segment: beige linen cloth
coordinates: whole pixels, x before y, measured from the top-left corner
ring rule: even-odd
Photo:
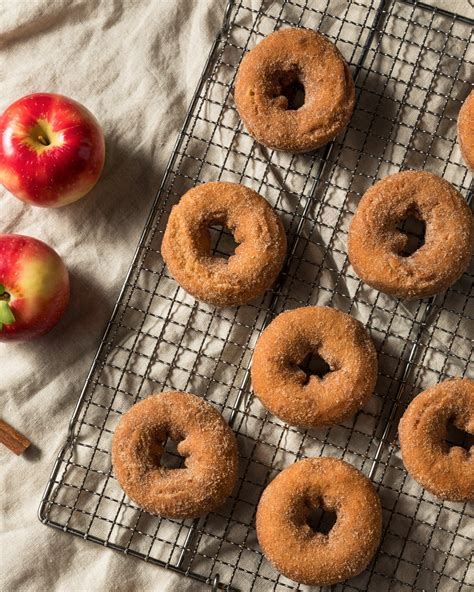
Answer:
[[[0,588],[3,592],[104,591],[134,591],[203,590],[208,588],[191,580],[42,525],[35,515],[57,451],[66,436],[67,424],[128,267],[145,220],[210,47],[221,22],[226,0],[0,0],[0,111],[20,96],[39,91],[57,92],[73,97],[88,107],[102,123],[108,148],[105,169],[97,187],[84,200],[59,210],[45,210],[27,206],[0,188],[0,232],[29,234],[50,244],[63,256],[72,277],[72,301],[59,327],[43,339],[25,344],[0,344],[0,415],[32,440],[34,446],[19,459],[0,446],[1,488]],[[442,7],[473,16],[466,0],[438,2]]]

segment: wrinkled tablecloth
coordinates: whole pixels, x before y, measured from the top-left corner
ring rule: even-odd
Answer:
[[[42,525],[35,515],[57,451],[65,439],[68,421],[126,273],[145,220],[210,47],[221,22],[226,0],[0,0],[0,111],[20,96],[39,91],[57,92],[73,97],[88,107],[102,123],[107,143],[106,165],[101,180],[89,196],[75,204],[55,211],[27,206],[0,188],[0,232],[29,234],[48,243],[60,253],[71,272],[72,300],[63,321],[51,334],[33,343],[0,345],[0,416],[31,439],[34,446],[20,458],[0,446],[1,488],[0,588],[3,592],[104,591],[132,591],[204,590],[209,588],[162,569]],[[437,2],[443,7],[473,16],[467,0]]]

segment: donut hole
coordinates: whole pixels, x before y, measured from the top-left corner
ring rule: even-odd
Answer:
[[[301,364],[298,364],[298,368],[304,372],[306,376],[305,380],[303,384],[308,384],[312,376],[316,376],[321,379],[331,372],[331,368],[327,362],[316,352],[310,352],[305,358]]]
[[[454,447],[458,447],[462,448],[468,452],[474,447],[474,435],[457,427],[454,419],[449,419],[447,426],[447,430],[445,442],[448,448]]]
[[[281,73],[278,79],[278,84],[275,96],[283,109],[294,111],[299,109],[305,104],[305,88],[298,71],[294,69],[294,71],[285,72]]]
[[[397,223],[396,229],[406,237],[403,245],[401,249],[398,253],[400,257],[410,257],[425,244],[426,224],[422,218],[417,208],[414,207],[409,210],[404,218]]]
[[[288,85],[282,89],[282,94],[287,100],[287,110],[298,110],[304,105],[305,101],[305,89],[303,84],[299,80],[295,80],[295,81]]]
[[[161,451],[161,453],[156,455],[156,464],[163,468],[170,469],[180,469],[185,468],[186,459],[178,450],[179,443],[185,438],[173,439],[169,436],[165,441],[158,444]]]
[[[328,535],[337,521],[337,516],[336,512],[326,507],[323,500],[319,500],[318,505],[314,505],[308,502],[307,503],[307,508],[306,523],[314,532],[319,534]]]
[[[224,222],[216,222],[209,226],[210,242],[210,252],[213,257],[226,260],[235,255],[235,252],[238,245],[232,232],[226,225]]]

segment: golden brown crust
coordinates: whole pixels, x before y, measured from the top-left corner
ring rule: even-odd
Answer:
[[[344,461],[333,458],[317,458],[300,461],[286,468],[265,489],[258,505],[256,520],[257,536],[261,547],[268,560],[283,574],[297,582],[309,585],[329,585],[341,582],[360,573],[370,562],[380,542],[382,519],[380,500],[371,482],[359,471]],[[315,532],[307,523],[309,511],[322,506],[325,510],[336,512],[337,521],[327,535]]]
[[[353,112],[355,97],[354,85],[348,66],[334,44],[318,32],[304,29],[290,28],[272,33],[245,56],[239,68],[235,88],[235,100],[238,111],[249,132],[259,142],[273,149],[295,152],[307,152],[325,144],[334,138],[347,124]],[[284,87],[298,80],[305,88],[305,102],[298,110],[288,110],[288,99],[283,95]]]
[[[474,381],[467,379],[452,379],[443,382],[423,392],[414,398],[403,415],[399,425],[399,433],[402,456],[406,468],[410,475],[426,489],[443,500],[462,501],[474,500],[474,446],[468,451],[458,446],[449,447],[446,442],[448,422],[453,422],[458,429],[474,434]]]
[[[377,353],[366,330],[356,319],[340,311],[326,307],[306,307],[285,312],[276,317],[265,330],[257,342],[253,358],[251,373],[254,392],[266,408],[289,424],[304,427],[313,427],[338,423],[356,413],[372,394],[377,378]],[[299,367],[310,353],[319,354],[332,369],[322,379],[315,375],[309,377]]]
[[[115,475],[126,494],[140,506],[152,513],[175,518],[193,518],[209,512],[220,506],[230,494],[236,482],[238,465],[236,440],[232,431],[219,413],[210,405],[195,395],[182,392],[165,392],[150,397],[136,404],[122,417],[114,434],[112,448],[112,459]],[[184,468],[171,469],[160,466],[160,460],[168,437],[177,442],[177,450],[185,459]]]
[[[445,180],[429,172],[407,171],[388,176],[374,185],[363,195],[350,227],[348,241],[348,256],[356,272],[365,283],[381,291],[401,298],[414,299],[432,296],[447,289],[461,276],[468,266],[474,245],[474,223],[472,214],[466,202],[455,188]],[[407,235],[397,230],[396,225],[410,214],[421,218],[426,224],[425,243],[409,257],[400,256],[407,243]]]
[[[210,182],[189,190],[171,211],[162,244],[162,255],[172,275],[184,289],[198,299],[220,307],[243,305],[262,295],[274,282],[283,264],[286,252],[286,237],[282,223],[267,201],[253,190],[238,184],[223,182]],[[211,256],[209,228],[212,224],[221,224],[229,228],[238,244],[233,255],[227,260]]]
[[[474,169],[474,91],[471,91],[461,108],[459,113],[457,125],[458,139],[459,144],[463,158],[469,169]]]

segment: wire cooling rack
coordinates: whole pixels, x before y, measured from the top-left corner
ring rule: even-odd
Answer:
[[[278,574],[263,557],[257,543],[254,524],[256,504],[266,484],[284,467],[300,458],[327,455],[343,458],[372,477],[383,502],[384,528],[380,550],[367,570],[334,590],[474,591],[474,572],[471,557],[473,506],[438,502],[406,474],[395,438],[397,421],[406,403],[421,390],[448,377],[472,375],[472,342],[474,319],[473,268],[451,289],[434,301],[402,302],[375,291],[360,282],[346,259],[347,228],[362,193],[378,179],[402,169],[428,169],[442,175],[469,198],[469,180],[456,143],[456,115],[469,90],[473,64],[472,21],[409,0],[293,1],[237,0],[229,3],[223,27],[214,44],[128,275],[70,423],[67,440],[56,461],[38,513],[44,523],[208,583],[215,589],[268,591],[304,588]],[[240,453],[240,477],[234,493],[221,509],[197,521],[177,521],[151,516],[126,499],[111,471],[110,452],[111,438],[120,416],[138,400],[168,388],[186,390],[206,398],[221,411],[237,433]],[[267,413],[250,391],[249,369],[253,347],[264,326],[282,310],[312,304],[335,306],[365,323],[378,349],[380,370],[375,396],[354,419],[328,429],[302,431],[286,425]],[[277,284],[260,300],[238,308],[219,310],[190,298],[170,277],[160,255],[160,243],[171,206],[191,187],[210,180],[235,181],[254,188],[273,204],[284,222],[289,238],[289,258]],[[254,142],[241,125],[232,98],[235,75],[242,56],[267,34],[286,25],[317,29],[334,41],[351,65],[358,92],[355,113],[346,131],[327,147],[311,155],[291,155],[268,150]],[[224,257],[232,251],[232,239],[224,228],[212,229],[214,251]],[[168,466],[179,466],[171,446],[165,460]]]

